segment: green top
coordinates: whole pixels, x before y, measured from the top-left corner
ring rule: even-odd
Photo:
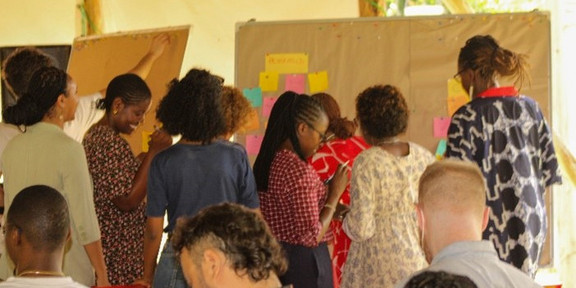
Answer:
[[[63,270],[66,275],[87,286],[95,285],[95,278],[91,263],[85,251],[83,246],[96,241],[100,239],[100,232],[94,206],[92,182],[89,173],[85,153],[81,145],[68,136],[56,125],[41,122],[26,128],[26,132],[13,138],[8,144],[2,156],[2,164],[5,181],[4,185],[5,193],[5,209],[8,210],[13,199],[18,192],[31,185],[42,184],[50,186],[61,192],[68,202],[70,211],[72,234],[71,244],[65,255]],[[7,252],[0,258],[0,278],[7,279],[12,273],[14,264],[7,262]]]

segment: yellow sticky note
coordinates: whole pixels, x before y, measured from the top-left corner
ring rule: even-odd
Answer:
[[[459,108],[470,101],[469,97],[467,93],[463,88],[461,82],[453,78],[449,78],[447,83],[448,87],[447,105],[448,109],[448,115],[452,116],[456,111]]]
[[[301,73],[303,74],[308,73],[308,65],[309,61],[308,54],[304,53],[278,53],[276,54],[267,54],[265,57],[265,71],[269,72],[274,71],[280,74],[296,74]]]
[[[319,92],[324,91],[328,89],[328,78],[327,71],[319,71],[321,72],[317,72],[308,74],[308,75],[310,94],[313,94]]]
[[[239,133],[244,133],[257,130],[260,128],[259,121],[258,111],[257,110],[253,108],[251,112],[247,117],[246,123],[239,129]]]
[[[149,141],[151,140],[151,136],[153,132],[143,131],[141,135],[141,139],[142,141],[141,145],[142,149],[142,152],[148,152],[149,148]]]
[[[272,71],[268,72],[260,72],[259,79],[259,87],[260,87],[262,91],[267,91],[269,92],[278,90],[279,75],[278,72]]]

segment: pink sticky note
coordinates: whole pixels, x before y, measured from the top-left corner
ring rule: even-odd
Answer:
[[[271,97],[264,97],[263,99],[262,112],[262,116],[265,117],[269,117],[271,111],[273,107],[275,102],[276,102],[277,98]]]
[[[449,117],[434,117],[434,137],[437,138],[446,138],[448,133],[449,125],[450,127],[451,118]]]
[[[258,154],[262,143],[263,137],[263,135],[256,135],[250,134],[252,135],[246,135],[246,150],[248,155],[250,156],[254,156]]]
[[[296,93],[301,94],[305,93],[306,83],[306,78],[305,74],[290,74],[285,76],[285,91],[292,91]]]

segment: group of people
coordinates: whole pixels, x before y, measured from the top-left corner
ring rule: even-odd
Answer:
[[[280,95],[272,108],[260,150],[252,168],[243,146],[227,140],[242,127],[250,113],[250,104],[238,89],[223,85],[223,79],[205,70],[193,68],[181,80],[173,80],[157,107],[156,119],[163,124],[151,136],[148,152],[135,156],[122,134],[130,135],[143,120],[151,105],[151,93],[144,79],[170,41],[165,33],[154,38],[149,51],[129,73],[115,77],[106,89],[91,96],[77,97],[75,81],[35,48],[18,51],[3,64],[3,79],[19,101],[3,112],[0,170],[5,176],[6,238],[7,251],[0,260],[0,277],[10,284],[28,277],[73,277],[59,280],[90,286],[137,284],[154,287],[334,287],[422,287],[443,281],[463,281],[462,287],[532,287],[546,233],[547,222],[544,198],[545,188],[561,181],[550,131],[536,103],[512,87],[498,87],[499,76],[515,76],[520,85],[527,76],[526,57],[499,46],[491,36],[473,36],[460,51],[457,76],[473,100],[453,114],[448,140],[447,160],[439,161],[425,148],[401,138],[409,123],[409,108],[400,90],[392,85],[374,85],[361,92],[356,99],[356,117],[353,122],[341,116],[337,101],[325,92],[309,96],[288,91]],[[32,261],[30,256],[41,251],[52,256],[51,261]],[[42,198],[46,202],[34,213],[22,212]],[[160,249],[163,232],[169,236],[164,248]],[[54,237],[42,238],[40,233],[53,233]],[[35,227],[48,222],[57,226]],[[172,145],[172,135],[181,139]],[[63,249],[69,237],[71,246]],[[19,69],[28,73],[12,73]]]

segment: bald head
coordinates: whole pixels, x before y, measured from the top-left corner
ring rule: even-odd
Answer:
[[[457,160],[447,159],[445,160],[436,162],[426,168],[420,179],[419,188],[419,195],[418,202],[424,210],[431,211],[442,211],[456,214],[467,213],[473,213],[482,217],[485,208],[486,196],[484,177],[477,165],[471,162]]]

